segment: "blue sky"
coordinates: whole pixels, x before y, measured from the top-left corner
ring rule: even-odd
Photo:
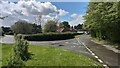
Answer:
[[[41,15],[43,16],[42,20],[43,18],[43,26],[45,23],[47,18],[47,20],[48,20],[52,19],[56,17],[57,18],[61,21],[68,21],[72,27],[73,24],[73,26],[75,25],[82,24],[84,21],[82,16],[86,13],[87,8],[88,4],[88,2],[46,2],[38,3],[40,2],[39,0],[23,1],[22,2],[18,0],[2,0],[5,2],[0,1],[2,2],[0,4],[2,8],[0,8],[1,12],[0,10],[0,13],[2,16],[7,16],[9,17],[4,20],[0,20],[1,23],[2,21],[2,25],[5,26],[10,26],[14,24],[17,20],[21,19],[26,20],[33,23],[35,19],[35,18],[37,15]],[[19,3],[14,4],[11,2],[17,2]],[[12,3],[8,3],[7,1],[8,1]],[[5,9],[6,8],[8,9]]]
[[[52,2],[52,4],[56,5],[58,9],[63,9],[71,13],[71,14],[75,13],[80,14],[84,14],[85,13],[87,8],[88,2]]]
[[[73,14],[76,13],[74,14],[79,14],[84,15],[86,12],[88,4],[88,2],[52,2],[53,5],[54,3],[55,7],[56,5],[58,9],[62,9],[70,13],[64,16],[59,18],[63,21],[64,20],[72,20],[74,19],[69,16]]]

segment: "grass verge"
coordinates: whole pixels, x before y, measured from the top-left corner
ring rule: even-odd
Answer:
[[[104,40],[97,38],[90,37],[91,40],[95,40],[101,43],[102,44],[106,45],[110,45],[110,46],[119,50],[120,50],[120,44],[116,43],[113,43],[106,40]]]
[[[32,55],[32,58],[30,59],[26,62],[25,63],[26,66],[101,66],[101,65],[92,60],[91,59],[79,54],[72,52],[62,49],[49,46],[42,46],[30,45],[29,47],[29,51]],[[2,66],[6,66],[7,64],[7,60],[9,59],[10,55],[11,53],[11,55],[13,54],[13,50],[12,47],[13,49],[13,44],[9,45],[11,44],[8,45],[4,44],[2,46]]]
[[[83,35],[82,34],[80,35],[76,35],[75,38],[81,38],[79,37]]]

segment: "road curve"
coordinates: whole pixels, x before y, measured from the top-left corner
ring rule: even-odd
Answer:
[[[105,64],[106,64],[111,68],[119,68],[119,64],[120,60],[119,57],[120,59],[120,54],[119,53],[115,53],[114,51],[108,49],[104,46],[101,45],[103,44],[98,44],[92,41],[91,40],[88,35],[84,35],[80,37],[80,40],[89,48],[101,59],[102,59]]]
[[[2,38],[0,38],[0,43],[7,44],[11,44],[15,43],[15,40],[13,35],[6,35]]]

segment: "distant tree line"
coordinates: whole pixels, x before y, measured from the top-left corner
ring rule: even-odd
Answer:
[[[83,25],[84,24],[79,24],[75,26],[74,25],[74,29],[82,29]]]
[[[57,30],[62,29],[64,29],[65,32],[69,31],[71,28],[74,29],[82,29],[82,24],[79,24],[73,27],[74,26],[70,26],[69,22],[65,21],[61,22],[58,22],[58,20],[51,20],[47,21],[43,29],[42,29],[41,25],[34,24],[28,23],[29,22],[22,20],[17,21],[14,25],[11,26],[11,31],[12,29],[13,33],[20,34],[35,34],[45,32],[45,33],[48,32],[60,32]]]
[[[86,29],[90,31],[91,32],[91,36],[94,37],[96,37],[100,39],[104,39],[109,41],[111,42],[120,43],[120,36],[119,38],[120,34],[120,9],[119,11],[120,7],[120,2],[90,2],[88,6],[88,9],[86,15],[84,16],[85,20],[84,25],[84,29]]]
[[[2,26],[1,28],[0,26],[0,32],[3,37],[4,35],[5,34],[13,35],[13,33],[10,27],[6,27]]]
[[[27,22],[28,21],[21,20],[17,21],[14,25],[11,26],[11,30],[12,29],[14,33],[19,34],[30,34],[41,33],[42,30],[41,25],[32,24]]]

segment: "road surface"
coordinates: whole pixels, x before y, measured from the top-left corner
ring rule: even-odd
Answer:
[[[51,46],[55,46],[56,47],[65,49],[70,51],[84,55],[92,59],[96,60],[92,54],[80,43],[79,43],[77,39],[68,39],[70,40],[66,40],[52,41],[43,41],[39,42],[35,41],[30,41],[30,44],[42,45]]]
[[[51,41],[29,41],[30,44],[37,45],[51,46],[59,47],[57,48],[62,48],[76,53],[81,54],[90,58],[97,61],[97,59],[95,59],[93,55],[80,43],[79,43],[77,39],[67,39],[69,40],[65,40]],[[15,43],[14,37],[11,35],[7,35],[1,39],[1,43],[7,44],[11,44]],[[99,63],[99,62],[98,61],[98,63]]]
[[[103,63],[107,64],[107,65],[111,67],[109,68],[119,68],[116,66],[119,66],[119,60],[120,62],[119,58],[120,58],[119,54],[114,52],[114,51],[108,49],[104,46],[103,46],[100,44],[98,44],[92,41],[91,40],[88,35],[82,35],[80,38],[76,39],[63,40],[55,41],[29,41],[30,44],[36,45],[40,45],[53,46],[61,48],[72,51],[73,52],[81,54],[90,58],[94,60],[99,61],[94,57],[96,56],[94,56],[87,50],[85,46],[84,46],[85,45],[91,50],[103,61]],[[5,37],[1,39],[2,41],[0,42],[7,44],[11,44],[15,43],[14,37],[10,35],[6,35]],[[83,44],[81,43],[85,43],[84,44],[83,46]]]
[[[0,43],[8,44],[12,44],[16,42],[15,41],[14,36],[10,35],[5,35],[5,37],[0,38]]]
[[[100,60],[101,58],[103,62],[109,66],[111,67],[109,68],[120,68],[120,67],[118,67],[120,64],[119,65],[120,59],[120,54],[119,53],[115,53],[114,51],[108,49],[104,46],[103,46],[100,44],[98,44],[92,41],[91,40],[88,35],[84,35],[80,37],[80,40],[89,48],[99,57],[100,57]]]

